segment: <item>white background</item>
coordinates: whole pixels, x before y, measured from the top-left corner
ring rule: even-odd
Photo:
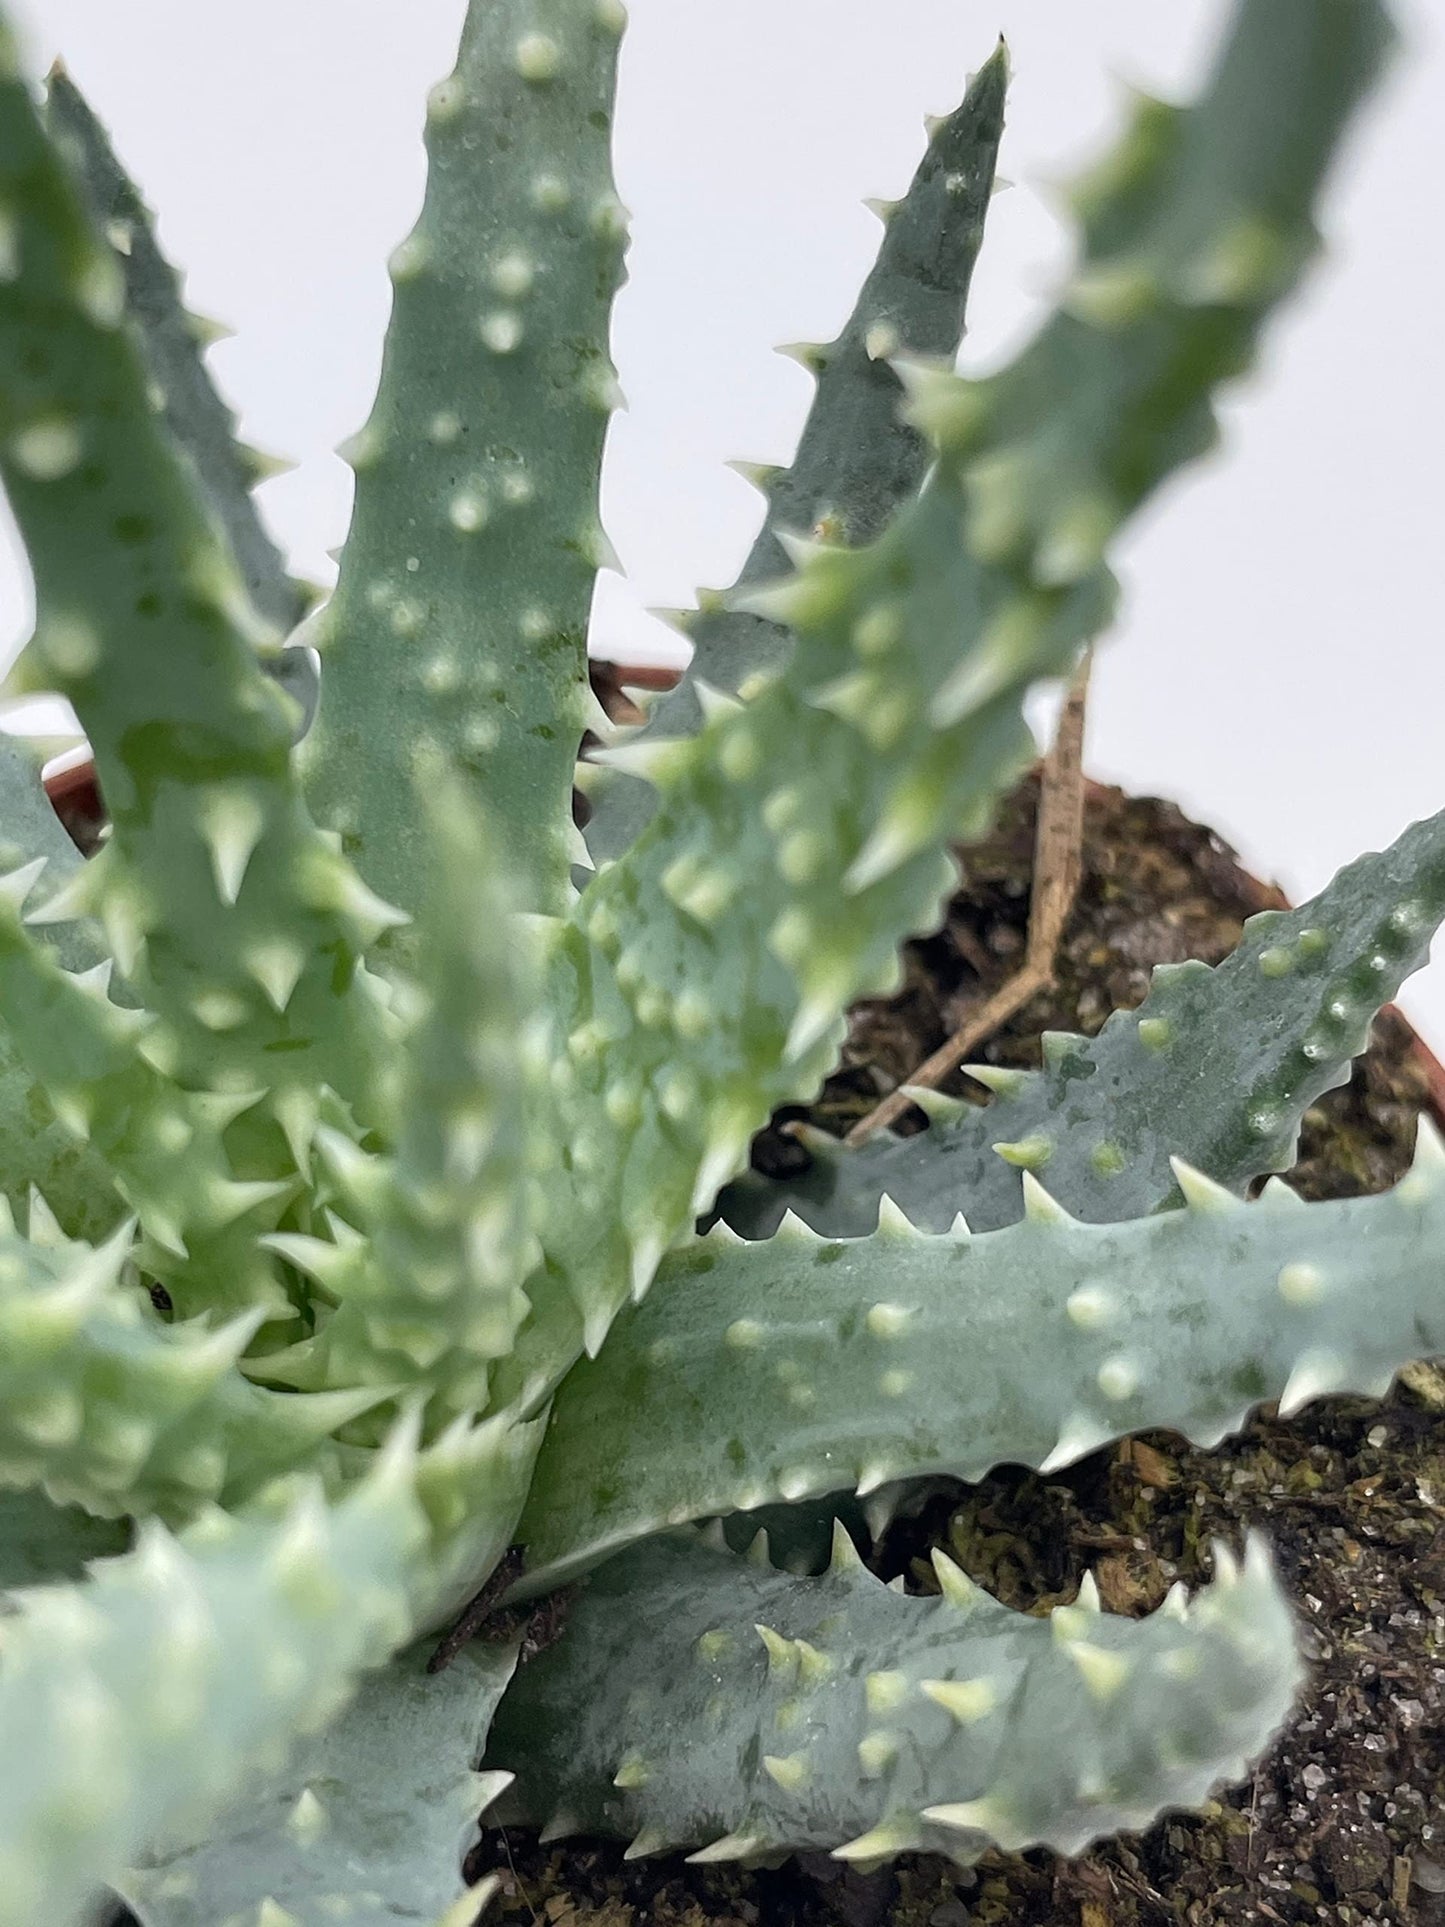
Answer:
[[[862,197],[900,193],[922,151],[921,113],[949,109],[1001,29],[1014,50],[1015,82],[1002,171],[1019,184],[995,202],[965,364],[984,367],[1027,334],[1067,259],[1068,239],[1042,189],[1095,149],[1117,123],[1123,79],[1179,96],[1197,84],[1227,14],[1218,0],[634,0],[619,110],[618,183],[635,217],[631,283],[618,309],[615,345],[632,411],[614,425],[606,479],[605,515],[629,579],[604,578],[595,641],[603,654],[667,653],[670,637],[640,612],[730,581],[758,520],[758,498],[722,462],[787,457],[809,397],[807,377],[769,345],[836,332],[877,242]],[[1348,153],[1327,212],[1330,260],[1270,340],[1262,370],[1227,403],[1225,453],[1166,492],[1122,550],[1128,608],[1096,671],[1089,760],[1094,774],[1175,797],[1235,841],[1255,868],[1303,896],[1358,850],[1390,840],[1409,819],[1445,805],[1445,672],[1440,615],[1445,303],[1441,208],[1445,166],[1445,28],[1420,0],[1398,0],[1406,50]],[[386,255],[413,219],[421,194],[420,108],[426,86],[450,66],[464,0],[27,0],[32,55],[39,64],[62,50],[160,212],[163,240],[189,271],[191,303],[239,330],[212,358],[251,439],[301,463],[263,491],[266,513],[300,569],[323,579],[347,521],[349,473],[329,451],[366,416],[387,309]],[[19,562],[0,570],[0,645],[19,646],[29,618]],[[1426,1030],[1445,1043],[1445,963],[1417,979],[1406,1001]]]

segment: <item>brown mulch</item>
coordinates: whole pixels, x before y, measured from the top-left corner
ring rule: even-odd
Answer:
[[[480,1853],[504,1878],[488,1920],[504,1927],[978,1927],[1244,1927],[1244,1923],[1387,1923],[1445,1927],[1445,1371],[1413,1369],[1384,1403],[1332,1398],[1285,1423],[1259,1415],[1241,1436],[1205,1453],[1162,1433],[1112,1448],[1053,1478],[1011,1469],[932,1501],[919,1519],[895,1526],[874,1553],[876,1570],[928,1586],[927,1545],[942,1544],[1006,1603],[1027,1608],[1071,1599],[1086,1568],[1095,1570],[1106,1608],[1149,1611],[1174,1577],[1207,1578],[1210,1537],[1266,1532],[1298,1608],[1311,1678],[1294,1720],[1247,1785],[1223,1792],[1203,1816],[1176,1816],[1066,1863],[1045,1852],[990,1856],[970,1873],[921,1855],[867,1877],[813,1855],[773,1871],[688,1867],[676,1860],[623,1863],[618,1843],[565,1842],[541,1849],[529,1834],[489,1835]],[[1094,787],[1089,795],[1085,881],[1065,939],[1057,987],[1034,1001],[978,1054],[994,1063],[1034,1065],[1042,1029],[1096,1030],[1114,1006],[1139,1002],[1155,964],[1195,956],[1215,963],[1236,943],[1244,917],[1278,898],[1242,872],[1227,847],[1172,806]],[[1024,784],[988,841],[963,853],[962,884],[938,935],[908,947],[906,984],[897,998],[856,1009],[842,1065],[809,1115],[839,1134],[946,1037],[964,1011],[1006,977],[1023,950],[1036,790]],[[1294,1183],[1311,1198],[1386,1188],[1407,1164],[1418,1112],[1431,1101],[1429,1066],[1402,1018],[1387,1012],[1351,1082],[1308,1114]],[[805,1154],[775,1130],[758,1141],[757,1162],[776,1169]]]

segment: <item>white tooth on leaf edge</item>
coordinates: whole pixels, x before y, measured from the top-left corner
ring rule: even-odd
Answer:
[[[1320,1397],[1350,1390],[1353,1376],[1348,1360],[1335,1353],[1324,1351],[1311,1351],[1300,1358],[1291,1371],[1278,1401],[1278,1413],[1281,1418],[1290,1419],[1307,1404]]]
[[[906,1084],[901,1087],[902,1093],[935,1124],[951,1124],[965,1113],[976,1108],[957,1098],[949,1096],[930,1087]]]
[[[905,1813],[892,1816],[867,1832],[833,1850],[831,1858],[851,1862],[865,1862],[890,1858],[898,1853],[915,1850],[922,1845],[922,1836],[915,1817]]]
[[[667,1850],[671,1843],[667,1835],[657,1828],[643,1827],[623,1853],[623,1859],[629,1861],[654,1856]]]
[[[835,1518],[833,1522],[829,1571],[834,1574],[863,1572],[867,1570],[851,1535],[841,1519]]]
[[[959,1066],[962,1073],[983,1086],[997,1096],[1007,1098],[1016,1096],[1028,1083],[1031,1073],[1020,1068],[998,1067],[979,1063]]]
[[[1266,1180],[1260,1194],[1258,1203],[1273,1208],[1307,1208],[1306,1201],[1279,1176],[1273,1175]]]
[[[688,1864],[711,1864],[744,1859],[764,1848],[768,1844],[763,1836],[738,1832],[725,1835],[686,1857]]]
[[[697,697],[705,722],[709,723],[741,713],[745,706],[734,696],[721,690],[699,677],[693,677],[690,683]]]
[[[1022,1174],[1024,1217],[1032,1223],[1062,1228],[1076,1223],[1071,1215],[1047,1190],[1031,1171],[1025,1169]]]
[[[16,912],[20,911],[47,863],[48,858],[40,856],[0,878],[0,899],[9,904]]]
[[[1115,1435],[1111,1429],[1088,1416],[1084,1415],[1066,1422],[1056,1445],[1037,1468],[1042,1475],[1066,1468],[1110,1442]]]
[[[1240,1566],[1232,1547],[1222,1539],[1216,1538],[1210,1541],[1215,1587],[1226,1590],[1231,1589],[1240,1581]]]
[[[829,546],[810,535],[803,535],[785,530],[775,530],[775,538],[783,549],[796,570],[801,572],[829,552]]]
[[[1169,1161],[1178,1187],[1188,1207],[1194,1211],[1221,1214],[1245,1209],[1243,1203],[1235,1194],[1179,1157],[1171,1157]]]
[[[966,1611],[972,1610],[986,1596],[982,1588],[975,1582],[940,1548],[934,1547],[931,1552],[931,1561],[940,1589],[941,1597],[952,1607]]]
[[[981,1833],[1001,1843],[1000,1834],[1006,1823],[1006,1816],[997,1803],[986,1798],[973,1801],[941,1804],[923,1809],[922,1818],[952,1830]]]
[[[880,1198],[878,1207],[877,1232],[884,1236],[900,1237],[912,1240],[918,1238],[919,1234],[904,1210],[886,1191]]]

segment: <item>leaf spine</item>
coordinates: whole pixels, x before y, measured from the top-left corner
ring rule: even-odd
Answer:
[[[921,1691],[930,1699],[943,1708],[958,1724],[966,1726],[976,1724],[991,1714],[997,1706],[998,1692],[994,1683],[984,1677],[966,1680],[924,1680],[920,1682]]]
[[[905,1084],[900,1089],[918,1109],[922,1110],[933,1124],[949,1125],[974,1108],[963,1100],[949,1096],[931,1087]]]
[[[972,1611],[985,1597],[983,1589],[964,1572],[961,1567],[940,1548],[934,1546],[930,1556],[942,1598],[953,1608],[964,1611]]]
[[[777,1633],[774,1629],[759,1623],[754,1627],[766,1650],[770,1675],[777,1679],[791,1682],[798,1674],[799,1656],[793,1641]]]
[[[1095,1451],[1113,1437],[1111,1429],[1097,1421],[1086,1413],[1067,1420],[1055,1446],[1038,1467],[1039,1473],[1046,1474],[1066,1468]]]
[[[651,1770],[639,1754],[634,1751],[625,1756],[613,1777],[612,1786],[622,1790],[635,1790],[646,1786],[651,1778]]]
[[[1074,1639],[1063,1642],[1063,1648],[1078,1669],[1090,1696],[1100,1703],[1107,1703],[1121,1690],[1131,1671],[1129,1661],[1122,1655],[1099,1647],[1085,1640]]]
[[[689,1864],[709,1864],[746,1859],[765,1847],[767,1843],[764,1836],[734,1831],[685,1857]]]
[[[1040,1133],[1017,1141],[994,1143],[991,1148],[1005,1162],[1027,1173],[1035,1172],[1048,1162],[1053,1150],[1052,1141]]]
[[[984,1797],[972,1801],[937,1805],[923,1809],[921,1818],[951,1830],[984,1834],[1001,1845],[1010,1824],[1010,1815],[997,1800]]]
[[[865,1701],[869,1712],[875,1716],[884,1717],[896,1710],[908,1697],[911,1685],[907,1674],[897,1670],[880,1670],[867,1674],[864,1684]]]
[[[1053,1228],[1066,1228],[1076,1223],[1072,1216],[1047,1190],[1030,1169],[1024,1168],[1022,1177],[1023,1198],[1025,1218],[1032,1223]]]
[[[798,1793],[808,1785],[811,1777],[811,1765],[806,1753],[797,1752],[787,1756],[763,1755],[761,1761],[764,1770],[779,1788],[788,1793]]]
[[[864,1863],[885,1860],[897,1854],[915,1850],[922,1845],[922,1834],[915,1815],[904,1812],[890,1816],[870,1830],[833,1850],[832,1857],[843,1861]]]
[[[1169,1162],[1179,1189],[1189,1209],[1202,1213],[1218,1215],[1240,1211],[1246,1208],[1241,1200],[1232,1192],[1179,1157],[1171,1156]]]
[[[1306,1352],[1295,1364],[1280,1395],[1277,1408],[1281,1418],[1290,1419],[1306,1405],[1321,1397],[1350,1390],[1353,1375],[1348,1360],[1336,1353],[1324,1350]]]
[[[850,1533],[840,1518],[835,1517],[832,1524],[829,1573],[838,1576],[867,1573],[867,1568]]]
[[[41,855],[0,878],[0,900],[17,913],[21,911],[26,900],[47,864],[48,859]]]

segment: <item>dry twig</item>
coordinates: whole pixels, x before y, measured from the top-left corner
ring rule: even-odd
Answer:
[[[845,1141],[855,1148],[892,1123],[910,1106],[910,1087],[934,1088],[982,1042],[1053,981],[1059,944],[1078,890],[1082,871],[1084,782],[1083,745],[1091,651],[1085,653],[1070,685],[1052,747],[1044,761],[1035,846],[1034,875],[1026,952],[1021,968],[970,1014],[965,1024],[911,1074],[907,1081],[852,1127]]]

